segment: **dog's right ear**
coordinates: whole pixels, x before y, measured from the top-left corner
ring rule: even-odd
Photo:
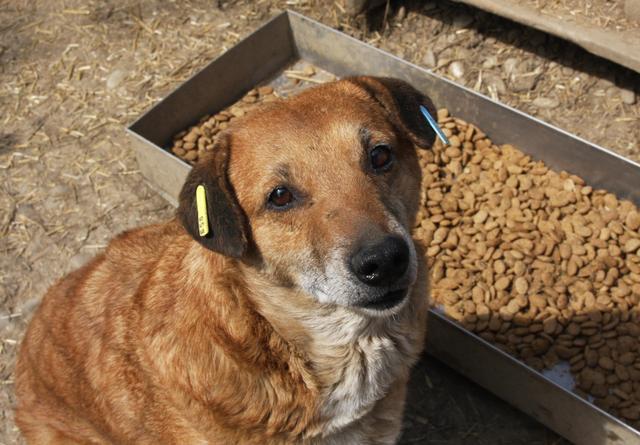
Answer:
[[[208,249],[235,258],[242,257],[247,250],[248,244],[248,226],[246,217],[237,200],[235,192],[228,178],[228,166],[230,154],[230,136],[226,134],[220,134],[216,143],[212,150],[195,165],[187,177],[179,196],[179,206],[177,212],[178,217],[184,227],[193,238]],[[203,237],[200,233],[196,193],[198,186],[203,186],[206,198],[206,210],[208,222],[208,232]]]

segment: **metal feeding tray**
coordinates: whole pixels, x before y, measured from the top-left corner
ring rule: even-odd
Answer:
[[[447,107],[452,114],[476,125],[488,134],[496,144],[512,143],[534,158],[542,160],[552,169],[569,171],[582,177],[592,186],[604,188],[640,206],[640,166],[613,153],[435,75],[421,68],[293,12],[283,12],[211,63],[146,113],[127,130],[133,135],[140,169],[149,182],[174,204],[190,166],[167,150],[175,134],[198,121],[203,115],[219,112],[237,101],[248,91],[258,85],[270,84],[282,95],[286,86],[282,74],[284,70],[302,64],[312,64],[324,75],[330,73],[338,77],[359,74],[397,77],[407,81],[430,96],[438,107]],[[539,373],[441,315],[437,310],[430,310],[427,352],[575,443],[599,445],[639,443],[639,432],[566,389],[566,384],[553,374]]]

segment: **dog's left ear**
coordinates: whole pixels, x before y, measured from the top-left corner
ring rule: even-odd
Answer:
[[[407,135],[412,142],[419,147],[425,149],[431,148],[435,140],[436,134],[419,110],[420,104],[426,107],[434,118],[437,114],[431,99],[418,91],[407,82],[394,78],[360,76],[345,79],[354,83],[367,92],[387,113],[393,124]]]
[[[198,162],[190,172],[180,193],[177,215],[183,226],[192,237],[206,248],[230,257],[241,258],[248,249],[248,225],[246,217],[237,200],[235,192],[228,178],[228,166],[230,154],[230,136],[226,134],[220,134],[213,150]],[[196,195],[198,186],[204,187],[204,193],[206,201],[206,214],[208,221],[204,223],[207,234],[201,235],[200,229],[203,223],[199,221],[198,206]]]

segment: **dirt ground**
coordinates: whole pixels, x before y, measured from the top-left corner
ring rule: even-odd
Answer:
[[[125,229],[169,218],[174,210],[141,178],[124,127],[192,74],[280,10],[289,7],[530,114],[633,159],[640,160],[640,76],[587,53],[573,45],[467,7],[446,1],[399,1],[355,19],[343,14],[338,3],[298,0],[226,1],[221,2],[141,0],[102,1],[94,0],[16,0],[0,3],[0,240],[0,444],[22,443],[12,421],[13,387],[12,373],[16,350],[32,310],[52,282],[98,253],[114,235]],[[534,421],[426,356],[414,372],[402,443],[465,444],[559,444],[565,441]]]

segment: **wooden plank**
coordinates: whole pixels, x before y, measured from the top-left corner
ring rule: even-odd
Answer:
[[[467,4],[472,6],[559,37],[574,43],[594,54],[612,61],[640,73],[640,31],[634,29],[623,31],[606,30],[595,27],[582,25],[543,14],[531,7],[522,5],[516,0],[454,0],[454,1]]]

